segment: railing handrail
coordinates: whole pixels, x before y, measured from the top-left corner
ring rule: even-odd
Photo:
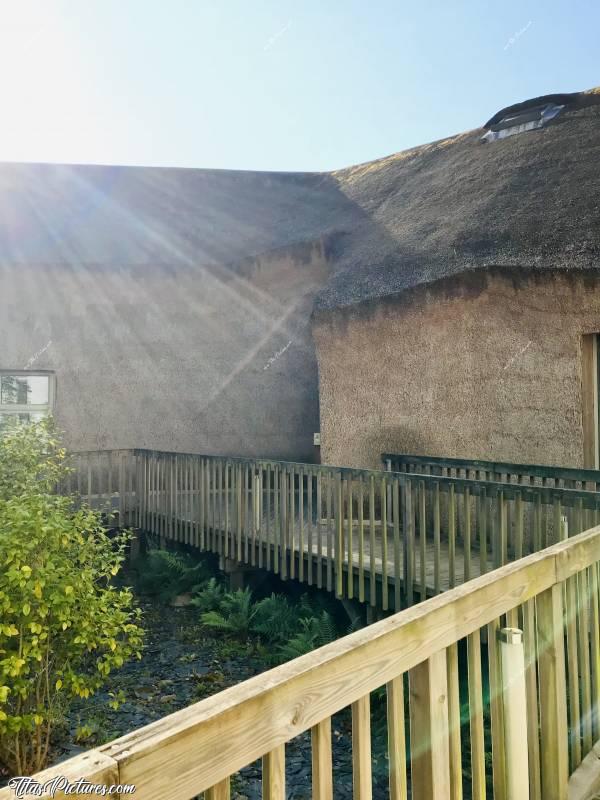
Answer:
[[[529,600],[600,561],[600,526],[503,567],[264,673],[46,771],[43,775],[76,773],[85,778],[96,777],[114,783],[133,783],[144,800],[160,799],[184,800],[205,790],[362,697]],[[0,800],[14,796],[6,790],[0,790]]]
[[[392,461],[407,464],[421,464],[425,466],[433,466],[477,470],[483,470],[513,475],[529,475],[533,477],[562,479],[586,482],[600,482],[600,470],[581,468],[550,466],[535,464],[523,464],[508,462],[468,459],[399,453],[382,453],[381,458],[383,462]]]
[[[310,473],[330,474],[334,472],[346,477],[353,478],[397,479],[401,485],[409,480],[422,481],[426,484],[439,484],[442,492],[451,486],[470,489],[475,496],[484,493],[489,497],[497,497],[500,493],[506,498],[539,498],[544,502],[550,502],[557,497],[566,507],[574,507],[577,501],[582,500],[586,509],[596,509],[600,501],[600,492],[584,489],[577,489],[565,487],[527,485],[469,478],[357,468],[332,465],[247,457],[237,457],[225,455],[194,453],[137,448],[126,449],[71,452],[71,454],[84,456],[96,454],[123,453],[168,458],[175,457],[204,459],[246,465],[258,468],[263,468],[277,466],[284,469],[302,469],[305,474]],[[597,475],[600,482],[600,471]]]

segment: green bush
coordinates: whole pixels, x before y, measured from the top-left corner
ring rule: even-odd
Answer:
[[[243,639],[247,638],[251,631],[253,622],[257,612],[257,606],[252,601],[252,594],[249,588],[224,594],[218,610],[209,611],[201,615],[201,621],[203,625],[232,635]]]
[[[278,647],[277,656],[280,661],[287,661],[310,652],[316,648],[335,640],[337,633],[333,619],[327,611],[323,611],[320,616],[300,619],[300,630],[284,644]]]
[[[273,594],[256,603],[256,612],[252,624],[252,630],[259,635],[269,643],[275,643],[279,644],[287,641],[299,628],[300,619],[298,607],[291,605],[286,597],[282,595]]]
[[[65,454],[50,422],[46,421],[33,425],[19,426],[0,437],[0,760],[11,774],[25,775],[42,769],[47,761],[53,727],[72,697],[88,697],[104,684],[108,676],[132,656],[140,656],[143,635],[138,623],[140,615],[129,590],[116,588],[111,580],[120,570],[129,536],[126,532],[111,539],[101,524],[100,515],[86,507],[77,507],[72,498],[53,493],[57,483],[66,475]]]
[[[196,588],[197,594],[191,599],[191,604],[197,608],[203,613],[219,610],[225,594],[225,586],[214,577],[211,577],[207,583]]]

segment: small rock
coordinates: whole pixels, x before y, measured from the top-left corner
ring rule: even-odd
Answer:
[[[177,699],[175,694],[170,694],[168,695],[164,695],[160,697],[160,702],[163,703],[168,703],[172,702]]]
[[[173,607],[188,607],[191,603],[192,597],[192,593],[184,593],[179,595],[178,595],[172,599],[170,605]]]

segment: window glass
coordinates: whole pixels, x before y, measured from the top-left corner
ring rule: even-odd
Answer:
[[[49,401],[49,380],[48,376],[28,376],[2,375],[0,381],[0,401],[1,405],[8,404],[33,405],[46,405]]]

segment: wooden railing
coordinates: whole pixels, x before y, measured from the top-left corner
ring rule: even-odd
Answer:
[[[599,594],[600,526],[500,568],[164,718],[36,776],[40,783],[58,773],[104,784],[135,784],[140,800],[188,800],[203,792],[206,800],[229,799],[231,777],[261,757],[264,800],[285,799],[286,744],[307,731],[312,733],[312,798],[330,800],[336,796],[332,765],[332,716],[346,710],[351,716],[354,799],[369,800],[372,796],[372,757],[371,714],[372,692],[385,686],[389,796],[394,800],[410,797],[414,800],[456,800],[464,794],[476,798],[528,797],[532,800],[566,800],[571,776],[600,737],[600,627]],[[506,627],[522,629],[522,645],[519,632],[497,633]],[[13,797],[8,789],[0,791],[0,799]],[[459,662],[466,664],[460,682]]]
[[[578,489],[582,488],[594,491],[600,481],[600,471],[591,469],[548,466],[532,464],[520,464],[508,462],[490,461],[416,455],[383,453],[382,462],[388,471],[449,477],[462,477],[490,481],[515,483],[525,485],[543,485],[549,487]]]
[[[189,545],[334,592],[337,596],[397,610],[477,576],[600,523],[600,492],[439,476],[406,474],[284,462],[138,450],[77,454],[74,459],[76,469],[71,483],[89,503],[116,511],[124,523],[139,527],[161,539]]]

